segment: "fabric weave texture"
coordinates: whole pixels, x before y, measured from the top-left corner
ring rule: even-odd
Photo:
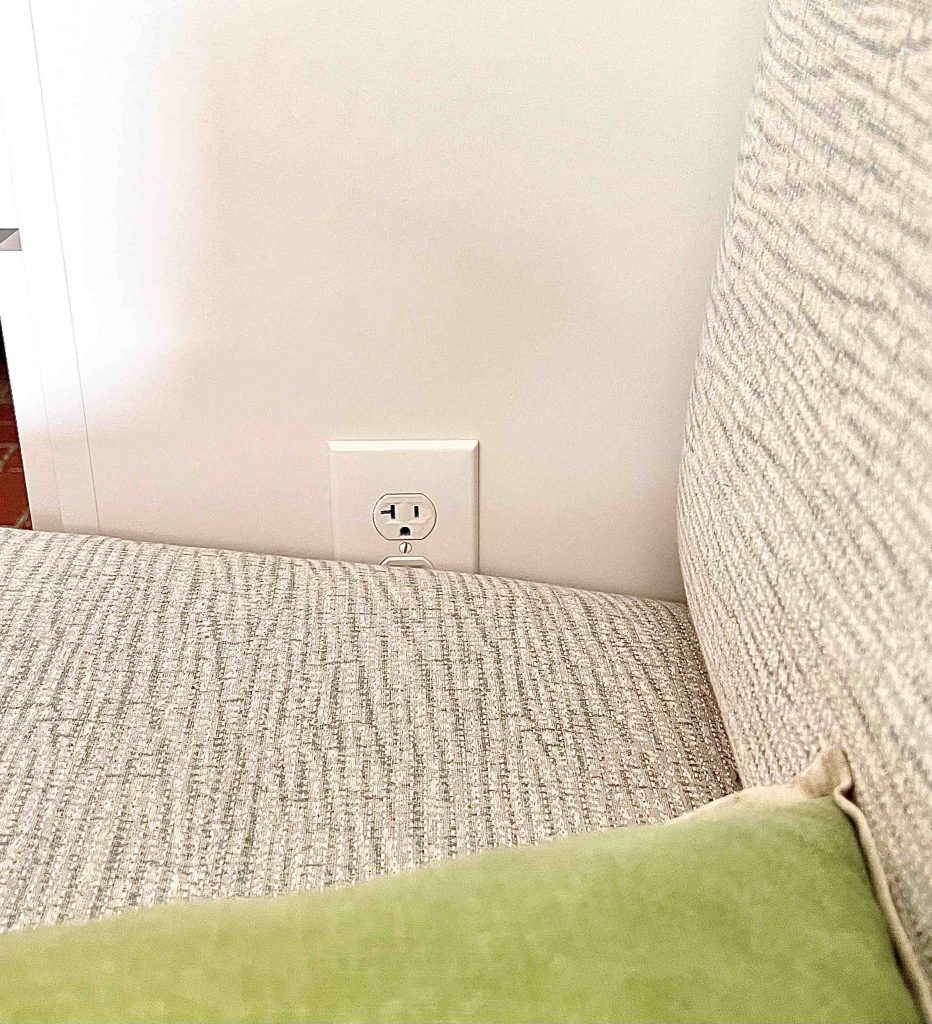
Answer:
[[[701,347],[688,422],[680,491],[681,558],[690,610],[745,786],[786,780],[804,767],[821,747],[843,745],[853,769],[856,799],[871,825],[894,895],[927,971],[932,972],[932,4],[862,0],[774,0]]]
[[[129,906],[203,897],[259,895],[344,884],[484,848],[534,843],[558,835],[669,819],[737,788],[734,764],[686,610],[677,605],[455,573],[414,571],[10,530],[0,532],[0,918],[0,927],[99,917]]]

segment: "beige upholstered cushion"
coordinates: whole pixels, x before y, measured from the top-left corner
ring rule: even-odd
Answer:
[[[680,497],[681,551],[689,605],[745,785],[784,780],[803,768],[821,746],[839,742],[850,756],[858,803],[870,821],[896,900],[928,971],[932,952],[932,4],[859,0],[775,0],[771,10],[764,53],[703,338],[688,424]]]
[[[258,894],[344,883],[455,854],[610,826],[663,821],[729,792],[738,785],[733,762],[685,607],[498,579],[131,543],[99,538],[0,530],[0,927],[102,915],[126,906],[193,897]]]

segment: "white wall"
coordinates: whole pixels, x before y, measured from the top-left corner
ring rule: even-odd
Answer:
[[[0,227],[15,227],[17,222],[16,208],[9,165],[9,158],[5,133],[0,122]]]
[[[32,6],[101,533],[321,556],[330,555],[326,440],[334,437],[477,437],[481,443],[481,563],[486,572],[669,597],[682,594],[675,548],[675,489],[684,404],[761,31],[764,0],[462,2],[458,0],[89,0],[79,5],[33,0]]]

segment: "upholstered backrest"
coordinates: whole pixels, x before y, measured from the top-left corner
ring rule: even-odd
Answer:
[[[839,739],[850,755],[859,799],[875,831],[898,903],[927,968],[932,958],[932,3],[907,0],[773,0],[760,70],[706,322],[688,421],[680,494],[680,544],[688,601],[745,785],[784,779],[803,767],[822,744]]]

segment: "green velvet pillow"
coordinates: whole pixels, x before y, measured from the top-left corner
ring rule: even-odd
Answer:
[[[38,928],[0,936],[0,1019],[16,1021],[496,1021],[755,1022],[895,1022],[920,1020],[904,982],[850,822],[828,797],[787,806],[764,807],[659,826],[594,833],[534,847],[491,852],[338,891],[262,899],[179,905],[136,911],[103,922]]]

